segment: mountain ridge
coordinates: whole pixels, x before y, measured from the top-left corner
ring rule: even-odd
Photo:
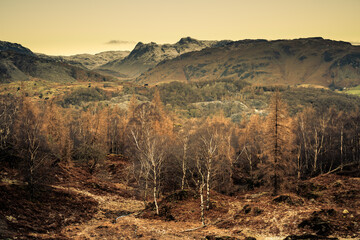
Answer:
[[[245,80],[251,84],[260,85],[293,85],[310,84],[333,88],[351,87],[360,85],[360,46],[354,46],[347,42],[324,39],[320,37],[276,40],[254,39],[248,39],[236,41],[225,40],[219,41],[205,41],[187,37],[181,39],[174,44],[138,43],[131,52],[115,51],[102,52],[94,55],[84,54],[69,56],[49,56],[42,54],[35,54],[29,49],[24,47],[19,44],[0,41],[0,82],[7,82],[16,80],[25,80],[32,76],[53,81],[69,81],[91,79],[98,81],[106,81],[100,79],[109,79],[113,76],[120,78],[126,78],[137,83],[155,85],[159,83],[175,81],[190,82],[215,80],[224,78]],[[106,63],[100,66],[101,61]],[[89,67],[92,71],[88,72]]]
[[[212,41],[198,40],[190,37],[180,38],[180,40],[174,44],[158,44],[154,42],[143,44],[145,43],[139,42],[128,56],[123,59],[119,60],[115,60],[99,67],[97,70],[108,70],[119,73],[130,78],[139,76],[143,73],[154,67],[159,63],[166,60],[171,59],[185,53],[194,51],[198,51],[205,48],[220,45],[224,45],[231,41],[230,40],[216,41]]]
[[[35,54],[29,49],[21,45],[22,44],[8,42],[6,41],[0,41],[0,52],[4,51],[8,51],[18,53],[25,54],[33,56],[35,56]]]
[[[0,41],[0,83],[5,83],[15,81],[23,81],[28,80],[31,78],[37,78],[57,82],[86,81],[109,81],[113,79],[111,77],[103,76],[99,73],[75,66],[69,64],[50,57],[40,57],[32,52],[30,49],[26,48],[19,44]]]
[[[135,80],[142,84],[157,84],[162,82],[181,81],[191,81],[214,80],[224,78],[244,79],[253,84],[286,84],[290,85],[303,84],[316,84],[324,86],[347,87],[360,84],[360,46],[354,46],[347,42],[327,40],[320,37],[314,38],[303,38],[291,40],[245,40],[235,41],[222,46],[206,48],[196,52],[189,52],[169,60],[162,62],[152,69],[144,73]]]
[[[87,69],[92,70],[111,61],[122,59],[127,56],[130,52],[131,51],[117,51],[113,50],[115,51],[107,51],[101,52],[94,54],[89,54],[85,53],[81,54],[77,54],[68,56],[61,56],[63,55],[55,56],[51,56],[44,54],[39,53],[37,54],[39,57],[46,58],[54,59],[58,61],[68,63],[68,64],[80,67]]]

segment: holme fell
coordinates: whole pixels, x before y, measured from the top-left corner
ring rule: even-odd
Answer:
[[[204,41],[186,37],[173,44],[138,43],[132,51],[109,51],[96,54],[82,54],[70,56],[50,56],[34,52],[19,44],[0,41],[0,225],[0,239],[269,239],[355,239],[360,237],[360,47],[349,43],[318,38],[279,40]]]

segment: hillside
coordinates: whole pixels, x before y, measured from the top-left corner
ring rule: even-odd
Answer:
[[[118,60],[120,60],[129,55],[130,51],[104,51],[106,52],[102,52],[95,54],[79,54],[68,56],[51,56],[43,54],[37,54],[38,56],[43,58],[52,59],[72,65],[80,67],[91,70],[95,68],[105,64],[111,61]]]
[[[182,54],[189,52],[198,51],[205,48],[210,47],[222,45],[229,43],[231,41],[202,41],[198,40],[188,37],[180,39],[176,44],[157,44],[153,42],[146,44],[139,42],[131,52],[128,56],[123,59],[114,60],[104,65],[97,68],[98,70],[105,71],[111,71],[120,74],[125,77],[136,77],[148,70],[156,66],[160,62],[174,58]]]
[[[26,48],[19,44],[4,41],[0,41],[0,52],[4,51],[8,51],[22,54],[31,55],[31,56],[35,55],[30,49]]]
[[[223,46],[208,48],[195,52],[190,52],[170,60],[161,63],[141,76],[137,78],[138,83],[156,84],[160,82],[181,81],[187,82],[222,79],[222,78],[243,79],[252,84],[265,85],[282,84],[287,85],[310,84],[339,88],[344,87],[355,86],[360,84],[360,46],[353,46],[349,43],[336,41],[326,40],[322,38],[304,38],[306,39],[284,40],[269,41],[265,40],[245,40],[229,43]]]
[[[221,112],[227,117],[231,118],[233,122],[240,122],[245,115],[249,116],[254,114],[267,115],[269,100],[273,92],[277,89],[282,93],[290,114],[294,115],[300,112],[307,107],[311,107],[323,111],[331,107],[348,112],[350,112],[360,107],[360,98],[356,96],[339,91],[334,91],[327,89],[309,88],[300,86],[296,87],[252,86],[244,80],[238,80],[222,79],[224,80],[195,82],[174,82],[161,84],[156,87],[148,87],[132,85],[124,86],[123,92],[119,96],[112,99],[105,104],[115,104],[122,108],[126,109],[132,94],[136,94],[137,99],[141,102],[146,102],[151,100],[155,91],[158,90],[164,104],[169,111],[174,112],[181,118],[198,118],[210,116],[215,114]]]
[[[0,191],[3,196],[0,200],[0,237],[7,239],[133,239],[242,239],[283,239],[289,235],[299,234],[298,239],[326,239],[329,234],[333,240],[344,238],[359,238],[359,232],[359,178],[334,174],[320,176],[309,180],[300,181],[298,190],[294,189],[279,197],[275,197],[263,189],[259,189],[237,193],[234,197],[212,192],[212,207],[205,212],[206,225],[202,227],[200,220],[200,200],[197,193],[188,189],[163,196],[159,203],[161,211],[159,217],[153,213],[151,202],[144,208],[144,203],[136,196],[136,192],[132,187],[125,184],[129,165],[128,160],[116,155],[108,155],[101,168],[93,176],[78,167],[57,167],[54,171],[58,180],[51,185],[43,185],[33,200],[29,199],[29,193],[24,190],[23,182],[19,180],[17,172],[2,162],[1,167]],[[312,237],[304,238],[305,234]]]
[[[324,88],[315,88],[279,86],[255,86],[245,80],[226,78],[215,81],[171,82],[152,87],[137,84],[130,81],[94,82],[53,82],[37,79],[0,84],[0,194],[0,239],[226,239],[241,240],[290,239],[337,240],[343,238],[358,238],[360,229],[359,195],[360,131],[360,98]],[[62,66],[70,67],[87,75],[92,72],[52,60],[11,52],[1,52],[5,60],[20,67],[21,72],[39,74],[38,70],[60,71]],[[277,125],[283,131],[279,143],[284,154],[279,161],[278,168],[272,164],[273,151],[269,151],[271,115],[283,107]],[[281,94],[285,104],[273,105],[273,98]],[[273,177],[281,183],[278,194],[274,194]],[[28,144],[29,132],[36,145]]]
[[[63,56],[64,59],[68,61],[72,61],[79,62],[85,67],[89,69],[93,69],[105,64],[111,61],[118,60],[122,59],[129,55],[130,51],[105,51],[107,52],[102,52],[95,54],[80,54],[69,56]]]
[[[28,80],[31,78],[37,78],[55,82],[86,81],[108,81],[112,78],[103,76],[98,73],[91,71],[62,62],[55,59],[39,57],[32,53],[29,49],[25,48],[18,44],[9,43],[3,44],[3,41],[0,50],[0,82],[3,83],[17,81]]]

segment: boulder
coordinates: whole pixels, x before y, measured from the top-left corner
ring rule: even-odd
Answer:
[[[218,236],[212,235],[208,235],[203,239],[210,240],[239,240],[239,239],[234,237],[228,236]]]
[[[330,235],[332,232],[332,227],[330,223],[317,216],[314,216],[301,222],[298,226],[300,228],[308,227],[314,231],[315,231],[317,235],[326,236]]]
[[[338,238],[330,238],[322,236],[307,234],[303,234],[305,235],[292,235],[288,236],[283,240],[338,240]]]

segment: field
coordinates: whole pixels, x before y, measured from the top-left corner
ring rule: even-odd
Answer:
[[[345,91],[346,93],[355,95],[360,96],[360,85],[357,86],[352,88],[350,88]]]

